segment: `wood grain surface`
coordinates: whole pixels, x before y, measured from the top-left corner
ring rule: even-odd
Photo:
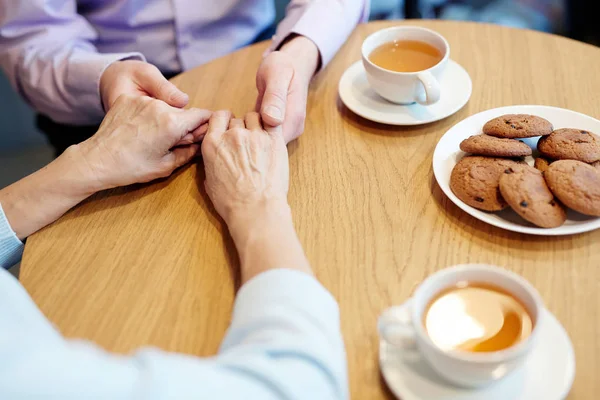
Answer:
[[[432,152],[441,135],[460,120],[480,111],[506,105],[539,104],[563,107],[600,118],[600,49],[549,34],[471,23],[423,21],[373,23],[359,26],[329,66],[317,76],[310,90],[305,134],[290,146],[291,188],[289,198],[299,236],[318,277],[339,301],[348,357],[351,392],[354,399],[392,398],[378,371],[377,317],[386,307],[403,302],[426,276],[449,265],[474,262],[497,264],[521,274],[538,288],[549,310],[555,314],[571,336],[576,351],[577,371],[570,399],[595,399],[600,390],[600,231],[565,237],[536,237],[504,231],[474,219],[453,205],[442,193],[432,175]],[[21,269],[21,280],[43,312],[69,337],[88,338],[115,352],[128,352],[144,344],[201,356],[214,355],[229,323],[238,271],[237,255],[228,234],[203,191],[202,164],[185,167],[167,180],[98,194],[28,240]],[[338,82],[345,69],[360,58],[360,47],[364,37],[380,28],[406,23],[432,28],[444,35],[451,45],[451,57],[466,68],[475,84],[471,101],[458,113],[442,121],[418,127],[403,128],[380,125],[355,116],[341,104],[337,92]],[[253,77],[267,43],[260,43],[175,77],[174,82],[190,94],[192,106],[214,109],[231,108],[238,116],[253,108],[256,95]]]

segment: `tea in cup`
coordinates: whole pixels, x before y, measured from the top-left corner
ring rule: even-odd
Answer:
[[[454,384],[467,387],[480,387],[501,379],[515,370],[524,363],[536,343],[538,333],[543,327],[542,313],[544,306],[538,293],[525,279],[513,273],[497,267],[477,264],[452,267],[438,272],[427,278],[416,290],[413,297],[404,304],[385,310],[378,322],[379,335],[387,344],[400,350],[414,345],[421,355],[439,375]]]
[[[443,73],[449,60],[450,48],[445,38],[436,32],[428,29],[414,26],[399,26],[381,30],[372,34],[362,44],[362,58],[368,81],[372,88],[382,97],[393,103],[406,104],[417,102],[424,105],[429,105],[435,103],[440,99],[441,91],[439,80]]]

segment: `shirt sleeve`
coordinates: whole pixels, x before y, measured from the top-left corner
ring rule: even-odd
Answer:
[[[18,238],[8,222],[0,203],[0,268],[7,269],[18,263],[21,259],[23,252],[24,245]]]
[[[276,50],[290,34],[296,34],[304,36],[312,40],[319,50],[323,67],[328,64],[335,54],[351,33],[357,24],[368,20],[370,0],[292,0],[286,10],[286,16],[278,26],[277,31],[269,51]]]
[[[141,53],[99,54],[93,44],[97,37],[97,33],[83,17],[77,13],[77,0],[30,0],[24,1],[0,0],[0,60],[0,64],[12,85],[26,101],[39,112],[48,116],[57,122],[79,125],[99,123],[104,115],[99,93],[100,78],[106,67],[116,60],[132,59],[145,60]]]
[[[64,400],[87,399],[235,399],[348,399],[345,355],[339,324],[339,312],[335,300],[313,277],[292,270],[273,270],[259,275],[242,287],[236,299],[231,326],[217,356],[205,359],[187,355],[162,352],[157,349],[144,349],[131,356],[121,356],[108,353],[89,343],[64,340],[40,312],[19,283],[5,271],[0,270],[0,304],[5,304],[0,311],[0,397],[18,400],[43,398]]]

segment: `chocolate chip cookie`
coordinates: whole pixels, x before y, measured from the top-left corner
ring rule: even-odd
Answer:
[[[499,187],[502,196],[512,209],[523,218],[537,226],[544,228],[552,228],[560,226],[566,221],[566,211],[556,200],[547,185],[543,175],[539,170],[528,165],[521,165],[506,170],[499,180]]]
[[[460,145],[460,149],[465,152],[477,155],[497,157],[522,157],[531,155],[533,150],[526,144],[517,140],[500,138],[495,137],[483,134],[472,136],[462,141]]]
[[[483,128],[483,133],[492,136],[504,138],[524,138],[549,135],[553,132],[553,127],[551,123],[545,119],[537,116],[522,114],[508,114],[493,119],[486,123]]]
[[[600,216],[600,171],[588,164],[574,160],[560,160],[552,163],[544,175],[550,189],[557,198],[565,205],[583,214],[594,216]]]
[[[476,156],[468,156],[461,159],[456,165],[451,173],[450,184],[450,188],[457,197],[465,203],[475,208],[487,211],[500,211],[508,206],[506,202],[502,197],[499,190],[499,181],[505,170],[522,164],[520,162],[508,159]]]
[[[541,157],[536,157],[534,163],[534,167],[543,173],[544,172],[547,170],[550,164],[550,162],[548,159]]]
[[[600,137],[586,130],[574,129],[558,129],[548,136],[540,139],[538,143],[538,150],[545,156],[555,160],[562,160],[567,159],[576,160],[588,163],[592,163],[600,160]]]

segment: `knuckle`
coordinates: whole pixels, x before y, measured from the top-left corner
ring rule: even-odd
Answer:
[[[174,113],[170,112],[166,112],[161,114],[161,121],[160,121],[162,128],[169,132],[176,131],[180,130],[180,124],[179,119]]]
[[[244,135],[243,131],[239,128],[235,128],[230,131],[230,135],[227,135],[230,142],[236,146],[241,146],[244,142]]]
[[[241,139],[244,135],[246,131],[244,128],[238,127],[236,127],[231,129],[231,133],[234,138],[239,138]]]
[[[304,131],[305,129],[305,125],[304,121],[302,121],[297,125],[296,132],[296,137],[301,135]]]
[[[153,64],[146,62],[141,64],[140,65],[139,67],[141,72],[148,73],[153,73],[160,72],[160,70]]]
[[[132,68],[133,75],[139,78],[146,76],[152,73],[153,71],[154,73],[153,68],[157,68],[155,66],[149,63],[145,62],[140,62],[131,66]]]
[[[306,112],[303,110],[295,112],[291,115],[291,119],[292,123],[295,127],[301,127],[303,130],[305,122],[306,118]]]
[[[160,71],[158,67],[153,64],[147,63],[145,64],[148,66],[149,70],[151,70],[155,72],[159,72],[160,74]]]
[[[304,110],[300,110],[295,113],[294,118],[297,122],[304,122],[306,118],[306,111]]]

